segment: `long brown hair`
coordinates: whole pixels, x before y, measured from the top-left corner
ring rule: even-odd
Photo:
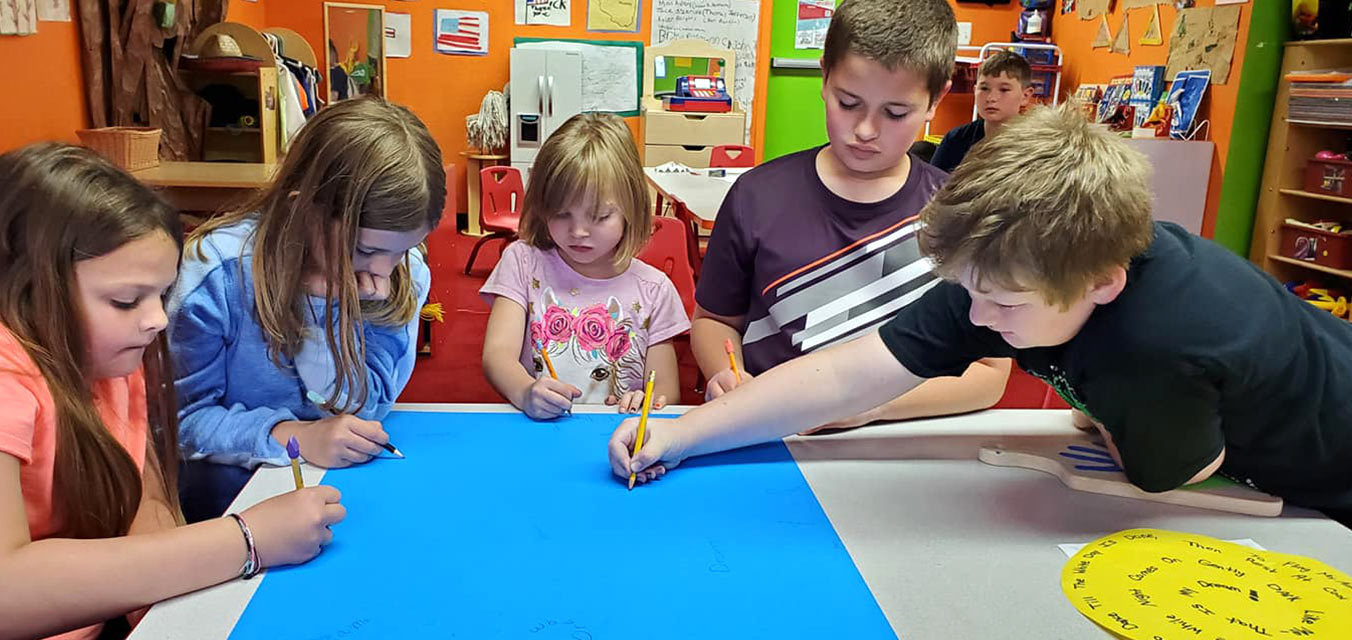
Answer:
[[[53,504],[63,523],[59,535],[72,538],[110,537],[126,534],[142,499],[142,476],[129,452],[109,432],[92,400],[92,381],[84,372],[89,369],[83,307],[77,295],[76,262],[105,255],[140,237],[160,231],[181,244],[181,228],[176,211],[137,181],[85,148],[45,142],[0,155],[0,321],[17,339],[42,374],[54,401],[57,432]],[[177,419],[165,336],[161,333],[145,354],[143,362],[151,448],[145,464],[158,464],[168,502],[179,520],[177,491]]]
[[[296,356],[306,334],[305,278],[307,273],[318,272],[328,283],[326,311],[322,320],[330,353],[336,365],[336,384],[328,403],[336,406],[345,391],[349,392],[341,410],[364,404],[367,395],[364,334],[358,330],[360,321],[389,326],[407,325],[419,311],[407,259],[391,275],[391,297],[381,302],[360,302],[352,263],[359,227],[392,231],[432,230],[439,224],[447,193],[441,151],[422,122],[408,109],[377,98],[346,100],[322,111],[301,128],[269,188],[237,211],[215,218],[195,229],[186,241],[188,249],[204,260],[199,243],[211,231],[250,219],[258,221],[251,240],[255,311],[273,361],[279,366]]]

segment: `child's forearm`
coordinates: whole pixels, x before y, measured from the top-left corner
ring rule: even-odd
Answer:
[[[701,371],[707,380],[729,367],[728,357],[725,348],[725,341],[731,339],[738,364],[743,367],[744,360],[742,352],[742,335],[738,330],[719,319],[703,315],[697,310],[691,329],[691,347]]]
[[[927,379],[916,388],[870,411],[866,422],[882,420],[897,421],[936,416],[950,415],[986,409],[996,404],[1003,395],[1009,372],[1009,361],[1005,359],[990,359],[976,362],[969,366],[962,376]]]
[[[535,380],[518,361],[495,357],[491,357],[483,359],[483,372],[492,387],[510,403],[519,410],[525,411],[527,393]]]
[[[0,637],[41,637],[105,620],[151,604],[225,581],[237,576],[246,558],[246,548],[241,531],[233,519],[219,518],[184,527],[141,535],[95,540],[51,539],[28,543],[16,549],[0,552]]]
[[[767,372],[735,390],[686,414],[680,420],[690,437],[686,442],[685,456],[700,455],[778,439],[845,415],[852,415],[910,390],[922,381],[893,358],[875,331],[858,340],[792,360]]]

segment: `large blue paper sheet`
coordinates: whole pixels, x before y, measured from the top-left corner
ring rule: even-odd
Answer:
[[[341,490],[349,517],[334,528],[335,541],[307,565],[269,570],[234,630],[231,639],[286,637],[301,640],[356,640],[362,638],[428,638],[576,640],[619,638],[896,638],[784,444],[777,443],[690,460],[661,480],[628,491],[607,465],[607,440],[622,416],[581,414],[541,424],[517,414],[396,412],[384,424],[407,459],[382,458],[360,467],[328,471],[323,481]]]

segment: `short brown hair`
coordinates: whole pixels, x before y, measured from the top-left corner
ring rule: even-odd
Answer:
[[[622,239],[615,249],[614,263],[623,266],[645,247],[651,235],[653,214],[646,181],[635,143],[628,127],[620,117],[607,113],[582,113],[572,117],[551,134],[537,153],[522,205],[519,235],[529,245],[543,250],[556,247],[548,230],[548,218],[583,200],[592,198],[599,209],[606,199],[614,199],[623,212],[626,226]]]
[[[1089,123],[1073,101],[1057,108],[1037,107],[999,133],[976,145],[922,214],[921,248],[935,262],[938,275],[951,280],[971,271],[979,288],[986,279],[1006,290],[1037,291],[1047,303],[1065,307],[1079,299],[1094,282],[1115,267],[1126,267],[1132,258],[1146,250],[1152,240],[1150,166],[1143,155],[1129,148],[1124,141]]]
[[[1022,87],[1030,86],[1032,75],[1032,70],[1030,65],[1024,57],[1014,52],[1002,50],[996,52],[983,61],[979,69],[979,76],[986,77],[997,77],[1003,74],[1019,82]]]
[[[835,10],[826,34],[822,59],[824,73],[828,75],[850,52],[877,62],[890,70],[904,68],[918,72],[926,78],[931,102],[937,101],[954,72],[957,41],[957,26],[953,11],[946,0],[843,0]]]

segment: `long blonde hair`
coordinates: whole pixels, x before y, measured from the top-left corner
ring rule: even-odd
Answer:
[[[181,248],[181,227],[176,211],[143,185],[89,150],[64,144],[43,142],[0,155],[0,320],[25,350],[41,374],[53,399],[57,432],[52,504],[62,523],[57,535],[68,538],[99,538],[125,535],[136,514],[143,492],[142,476],[131,455],[107,429],[93,400],[93,381],[88,376],[87,333],[75,270],[77,262],[109,254],[129,242],[156,232],[166,234]],[[177,482],[177,417],[172,386],[173,377],[164,334],[160,332],[143,357],[149,442],[146,467],[158,466],[168,504],[179,522]]]
[[[336,384],[328,403],[346,411],[366,402],[365,342],[360,323],[394,326],[408,324],[419,311],[407,258],[392,272],[390,298],[380,302],[360,301],[352,263],[359,227],[391,231],[432,230],[439,224],[446,197],[446,179],[440,150],[423,123],[408,109],[374,97],[344,101],[325,109],[306,124],[292,144],[271,185],[253,201],[231,213],[210,220],[190,233],[186,247],[204,260],[200,242],[209,232],[250,219],[258,221],[251,240],[255,312],[275,364],[295,357],[304,339],[307,312],[305,282],[306,273],[317,272],[329,283],[325,316],[321,319],[330,353],[336,365]],[[321,247],[310,242],[318,229]],[[346,391],[347,401],[337,405]]]
[[[551,134],[537,154],[522,205],[519,235],[528,244],[541,250],[555,247],[548,229],[549,217],[590,196],[599,209],[607,197],[617,199],[625,220],[625,232],[615,250],[614,261],[615,265],[625,265],[645,247],[651,235],[653,213],[646,182],[635,143],[626,124],[620,117],[606,113],[582,113],[572,117]]]

